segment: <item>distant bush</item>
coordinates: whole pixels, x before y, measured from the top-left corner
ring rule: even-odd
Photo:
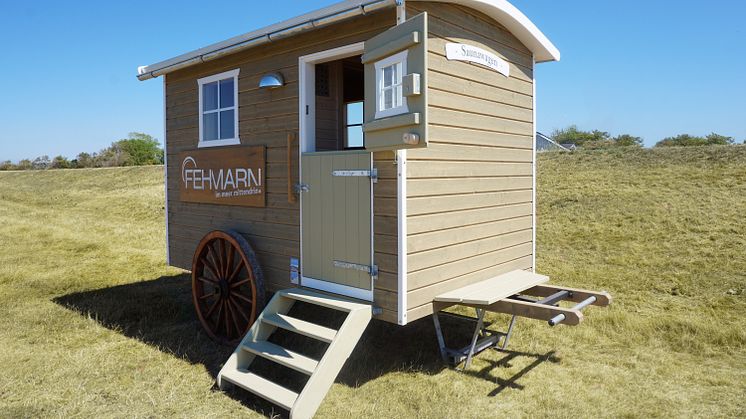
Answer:
[[[613,137],[607,132],[598,130],[588,131],[579,130],[576,125],[572,125],[567,128],[553,131],[551,136],[554,141],[560,144],[572,144],[579,148],[598,149],[617,147],[642,147],[642,138],[628,134],[624,134]]]
[[[672,137],[668,137],[656,143],[655,147],[687,146],[699,146],[722,145],[731,145],[735,143],[735,138],[724,136],[716,133],[712,133],[704,137],[694,136],[687,134],[682,134]]]
[[[153,165],[164,164],[164,152],[157,139],[147,134],[136,132],[128,134],[128,138],[119,140],[97,153],[90,154],[85,152],[80,153],[73,161],[61,155],[51,159],[46,155],[38,157],[32,161],[28,159],[21,160],[18,164],[14,164],[10,161],[0,162],[0,171],[7,170],[36,170],[57,169],[131,166]]]

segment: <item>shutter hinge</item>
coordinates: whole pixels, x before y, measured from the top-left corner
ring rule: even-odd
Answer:
[[[378,168],[374,168],[370,170],[338,170],[332,171],[332,176],[337,177],[370,177],[373,183],[378,183]]]
[[[374,281],[377,279],[379,273],[377,265],[366,265],[348,262],[336,260],[334,260],[333,263],[335,267],[345,269],[350,269],[368,273]]]

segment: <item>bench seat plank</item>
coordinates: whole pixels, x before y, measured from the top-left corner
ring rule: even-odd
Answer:
[[[435,297],[434,301],[439,302],[461,303],[475,305],[490,305],[500,300],[519,293],[525,290],[548,281],[550,277],[522,270],[515,270],[495,277],[454,290],[442,294]]]

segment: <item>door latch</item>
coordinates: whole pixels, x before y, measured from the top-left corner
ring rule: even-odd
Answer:
[[[296,183],[294,186],[294,191],[297,193],[305,192],[309,192],[310,190],[310,185],[303,183]]]

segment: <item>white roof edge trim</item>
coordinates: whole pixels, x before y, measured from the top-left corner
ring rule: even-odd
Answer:
[[[151,65],[138,67],[138,79],[145,80],[163,75],[173,71],[206,61],[205,56],[209,55],[213,58],[231,52],[272,41],[274,35],[280,33],[294,34],[296,30],[311,29],[335,21],[334,16],[338,15],[343,18],[375,11],[395,4],[395,0],[346,0],[312,12],[293,18],[186,53]],[[438,2],[458,4],[480,11],[504,26],[520,40],[533,54],[536,62],[560,61],[560,52],[526,16],[506,0],[426,0]],[[409,0],[414,2],[424,0]]]
[[[532,21],[513,5],[505,0],[409,0],[412,1],[428,1],[457,4],[462,5],[481,12],[490,17],[505,27],[533,53],[536,62],[560,61],[560,52],[553,44],[535,25]]]

